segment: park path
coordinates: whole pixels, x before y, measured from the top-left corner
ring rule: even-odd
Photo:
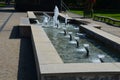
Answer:
[[[102,27],[101,30],[102,30],[109,33],[114,35],[120,37],[120,27],[118,27],[112,26],[102,22],[91,20],[93,19],[86,19],[82,18],[82,19],[91,23],[97,24],[101,26]],[[67,14],[71,17],[76,18],[81,18],[82,16],[72,13],[68,12]]]
[[[109,33],[114,35],[120,37],[120,27],[111,26],[111,25],[101,22],[92,20],[93,19],[85,19],[88,21],[92,23],[94,23],[100,25],[101,25],[101,30],[102,30]]]
[[[2,12],[0,12],[0,32],[2,30],[5,25],[5,23],[6,23],[10,16],[11,14],[12,16],[12,13]]]
[[[18,25],[20,21],[20,17],[25,17],[28,15],[24,12],[15,12],[12,6],[12,8],[6,7],[8,8],[0,8],[0,28],[2,27],[1,31],[0,32],[0,80],[36,80],[35,69],[34,65],[35,66],[34,60],[33,56],[34,57],[32,49],[31,41],[30,39],[20,38],[19,35],[19,30]]]

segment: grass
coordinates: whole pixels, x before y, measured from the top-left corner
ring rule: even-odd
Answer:
[[[120,12],[112,11],[94,11],[94,15],[104,16],[113,18],[119,20],[120,20]],[[71,10],[71,12],[81,15],[83,15],[83,11],[73,10]],[[113,25],[120,26],[120,22],[118,22]],[[111,22],[108,23],[113,24]]]
[[[95,11],[94,15],[95,14],[96,15],[105,16],[113,18],[118,19],[120,20],[120,12],[116,12],[106,11]]]
[[[0,7],[5,7],[7,5],[4,3],[0,3]]]
[[[109,11],[94,11],[94,15],[95,15],[105,16],[113,18],[120,20],[120,12],[115,12],[111,11],[113,12]],[[71,12],[81,15],[83,15],[83,11],[73,10],[71,10]]]
[[[71,10],[71,12],[81,15],[83,15],[83,11],[73,10]]]

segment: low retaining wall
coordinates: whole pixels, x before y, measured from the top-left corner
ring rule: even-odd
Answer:
[[[41,67],[42,65],[53,64],[62,64],[63,62],[57,52],[49,39],[44,31],[41,26],[35,25],[31,25],[31,33],[32,35],[31,36],[33,45],[33,49],[35,57],[36,61],[35,59],[36,63],[38,76],[38,79],[42,78],[41,77],[42,72],[40,71],[42,70]]]
[[[93,19],[94,20],[95,20],[99,21],[104,22],[111,25],[120,27],[120,20],[114,19],[110,17],[103,16],[99,16],[95,15]]]
[[[82,31],[86,32],[87,34],[98,40],[102,42],[106,45],[110,47],[115,49],[116,50],[120,52],[120,38],[118,37],[103,31],[99,29],[92,27],[94,26],[86,25],[81,25],[81,27],[80,27]]]

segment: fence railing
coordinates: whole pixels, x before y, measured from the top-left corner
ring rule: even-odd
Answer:
[[[69,7],[61,0],[61,4],[62,10],[69,11],[70,11]]]

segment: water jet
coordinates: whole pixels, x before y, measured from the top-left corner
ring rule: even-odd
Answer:
[[[70,34],[69,33],[70,39],[68,40],[72,41],[72,35]]]
[[[77,39],[76,42],[76,48],[79,48],[79,43]]]
[[[66,30],[64,30],[64,36],[68,35],[67,34]]]
[[[85,46],[86,54],[85,56],[87,57],[91,56],[89,54],[89,49],[86,47]]]

